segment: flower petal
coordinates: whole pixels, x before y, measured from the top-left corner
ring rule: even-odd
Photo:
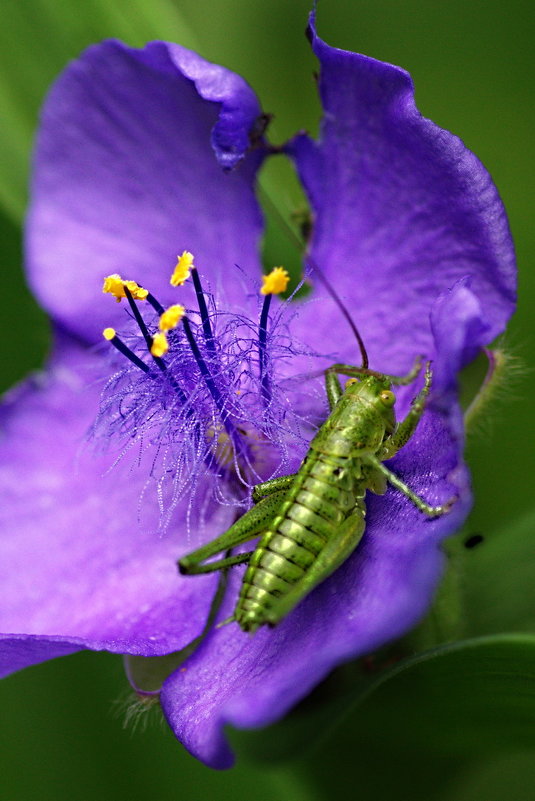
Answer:
[[[234,625],[215,631],[179,672],[174,673],[163,686],[162,705],[171,727],[192,753],[213,767],[228,767],[233,759],[222,733],[225,724],[252,729],[275,721],[303,697],[340,662],[363,655],[404,634],[422,617],[429,605],[445,561],[438,545],[462,523],[471,503],[468,474],[461,461],[462,427],[460,408],[451,400],[452,387],[442,385],[440,394],[434,397],[410,442],[387,465],[417,493],[432,503],[444,503],[455,494],[457,500],[449,513],[433,520],[425,517],[402,495],[390,488],[384,497],[368,496],[368,521],[365,537],[354,554],[272,631],[261,629],[252,638],[238,631]],[[457,364],[472,335],[477,317],[465,286],[460,286],[438,305],[434,315],[437,351]],[[238,590],[238,577],[234,574],[222,618],[230,615]],[[445,322],[453,317],[458,323],[453,341],[446,334]]]
[[[146,285],[165,304],[176,302],[177,291],[168,285],[177,254],[188,248],[195,254],[199,268],[216,276],[235,270],[235,264],[254,273],[260,271],[257,249],[262,223],[252,186],[263,150],[250,151],[249,136],[261,111],[255,95],[242,78],[176,45],[156,41],[137,51],[113,40],[89,48],[60,75],[45,104],[35,154],[33,194],[27,229],[27,251],[30,282],[44,307],[70,331],[93,342],[110,319],[109,299],[101,295],[102,279],[113,272]]]
[[[82,649],[86,646],[74,638],[67,639],[61,638],[20,635],[0,635],[0,679],[23,668],[51,659],[67,655]]]
[[[176,562],[178,555],[197,544],[197,536],[189,538],[183,521],[177,513],[175,526],[162,538],[156,534],[159,516],[156,492],[141,497],[149,477],[153,454],[135,449],[110,470],[115,456],[95,454],[84,439],[98,404],[98,387],[88,385],[96,358],[78,345],[61,339],[49,368],[10,393],[0,410],[2,437],[0,444],[0,581],[2,588],[0,631],[16,637],[4,643],[2,666],[5,671],[82,647],[145,655],[165,654],[187,645],[204,627],[218,576],[201,577],[200,584],[178,576]],[[218,505],[206,530],[197,535],[204,540],[212,538],[229,525],[232,511]]]
[[[311,262],[319,265],[342,296],[363,335],[373,368],[390,373],[408,368],[417,353],[431,354],[430,311],[436,297],[465,276],[471,276],[472,291],[484,307],[489,340],[502,331],[514,305],[515,275],[514,252],[503,205],[486,169],[458,138],[421,116],[415,105],[413,85],[409,74],[400,68],[360,55],[330,47],[316,35],[313,14],[309,30],[313,50],[321,63],[320,92],[325,113],[319,143],[302,134],[288,146],[311,201],[316,221],[311,253]],[[316,278],[319,300],[302,308],[295,332],[316,329],[326,352],[334,351],[342,361],[359,362],[358,348],[341,315],[339,325],[333,327],[331,314],[321,315],[318,304],[333,306]]]

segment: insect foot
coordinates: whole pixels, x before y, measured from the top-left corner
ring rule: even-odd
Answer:
[[[433,518],[441,516],[450,512],[454,504],[457,502],[458,498],[457,496],[453,496],[445,503],[441,505],[437,506],[428,506],[427,504],[423,503],[417,507],[428,517]]]
[[[458,496],[452,496],[442,507],[444,511],[444,513],[448,513],[452,508],[457,501],[458,500]]]

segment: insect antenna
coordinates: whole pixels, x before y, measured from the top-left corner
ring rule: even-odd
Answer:
[[[359,346],[362,363],[361,365],[362,369],[367,369],[369,365],[368,355],[361,335],[347,308],[328,279],[317,263],[305,256],[305,263],[315,271],[328,292],[345,318],[353,333]]]
[[[316,273],[318,277],[346,320],[358,344],[361,356],[362,363],[361,365],[362,369],[367,369],[369,365],[369,360],[363,339],[349,311],[344,303],[319,265],[305,253],[305,265]],[[259,183],[258,190],[264,204],[268,209],[270,213],[275,217],[287,236],[293,243],[299,251],[303,251],[307,243],[301,238],[296,233],[289,225],[285,219],[262,186]]]

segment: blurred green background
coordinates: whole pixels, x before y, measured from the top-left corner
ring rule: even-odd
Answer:
[[[226,773],[216,773],[194,762],[159,722],[123,729],[125,682],[119,657],[86,652],[8,677],[0,686],[0,797],[16,801],[36,799],[197,799],[269,801],[355,797],[380,800],[420,798],[457,801],[530,801],[535,797],[534,684],[535,577],[533,493],[534,457],[531,398],[535,376],[531,368],[534,345],[534,239],[532,200],[534,195],[533,6],[522,0],[426,2],[419,0],[321,0],[318,14],[319,32],[329,43],[404,66],[412,73],[421,112],[460,136],[488,167],[505,201],[517,247],[520,275],[519,309],[503,342],[521,366],[511,372],[479,431],[469,438],[468,456],[474,477],[476,506],[463,536],[482,532],[486,542],[473,550],[463,548],[461,539],[451,547],[465,620],[464,636],[487,635],[506,666],[517,665],[520,678],[509,687],[511,697],[523,701],[506,727],[498,704],[494,717],[477,716],[500,695],[482,671],[474,685],[462,684],[469,673],[467,661],[451,664],[452,702],[460,716],[450,715],[418,668],[403,679],[406,705],[393,708],[388,689],[379,690],[343,722],[344,751],[327,742],[309,762],[258,761],[242,734],[238,767]],[[244,75],[258,92],[265,110],[275,114],[270,137],[280,142],[301,127],[316,132],[319,112],[312,72],[316,66],[303,34],[310,0],[78,0],[2,0],[0,35],[0,214],[3,267],[3,335],[0,339],[1,389],[5,389],[44,361],[48,343],[47,321],[25,288],[20,244],[31,142],[43,93],[65,63],[91,42],[113,35],[137,46],[154,37],[175,40]],[[266,185],[281,207],[289,208],[299,199],[286,171],[278,167],[265,176]],[[480,748],[462,742],[457,730],[465,726],[460,713],[482,686],[480,710],[470,712],[479,727]],[[436,728],[443,731],[436,748],[425,749],[434,727],[422,712],[436,709]],[[503,632],[524,633],[520,639],[491,638]],[[326,766],[318,771],[320,753]]]

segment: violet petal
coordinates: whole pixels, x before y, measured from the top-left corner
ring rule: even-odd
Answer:
[[[3,670],[13,669],[82,647],[145,655],[165,654],[183,647],[202,631],[217,582],[215,574],[191,581],[179,576],[175,562],[179,555],[226,529],[230,522],[233,510],[217,506],[205,530],[189,536],[179,507],[172,527],[163,538],[156,533],[160,514],[156,500],[149,493],[139,504],[154,455],[134,448],[110,471],[116,454],[96,454],[84,438],[98,404],[99,388],[90,384],[96,359],[87,350],[61,337],[47,372],[36,375],[8,395],[0,409],[2,436],[0,443],[0,566],[2,593],[0,632],[24,636],[4,643]],[[8,645],[13,657],[5,656]]]
[[[177,291],[168,286],[177,253],[185,249],[193,251],[199,269],[221,279],[236,272],[235,263],[255,275],[260,269],[257,249],[262,223],[252,185],[263,151],[248,152],[249,134],[260,112],[256,97],[242,78],[177,45],[156,41],[137,51],[113,40],[89,48],[65,70],[52,89],[43,110],[35,154],[32,198],[27,227],[27,257],[30,282],[44,308],[73,333],[94,342],[110,319],[109,297],[101,296],[102,277],[115,272],[144,284],[165,304],[177,301]]]
[[[457,137],[422,116],[416,108],[412,81],[408,73],[398,67],[328,46],[316,35],[313,14],[309,30],[314,51],[320,62],[320,95],[325,110],[319,143],[302,134],[288,146],[311,201],[316,223],[310,259],[321,267],[345,301],[364,338],[373,368],[389,372],[407,370],[417,353],[433,354],[429,315],[435,298],[465,276],[470,276],[472,291],[482,304],[488,324],[487,342],[501,332],[514,307],[515,277],[514,250],[503,205],[487,170]],[[295,331],[307,332],[313,327],[326,352],[336,352],[343,362],[360,363],[358,348],[341,314],[339,325],[333,326],[331,313],[323,312],[324,304],[334,307],[316,278],[317,299],[302,308]]]

